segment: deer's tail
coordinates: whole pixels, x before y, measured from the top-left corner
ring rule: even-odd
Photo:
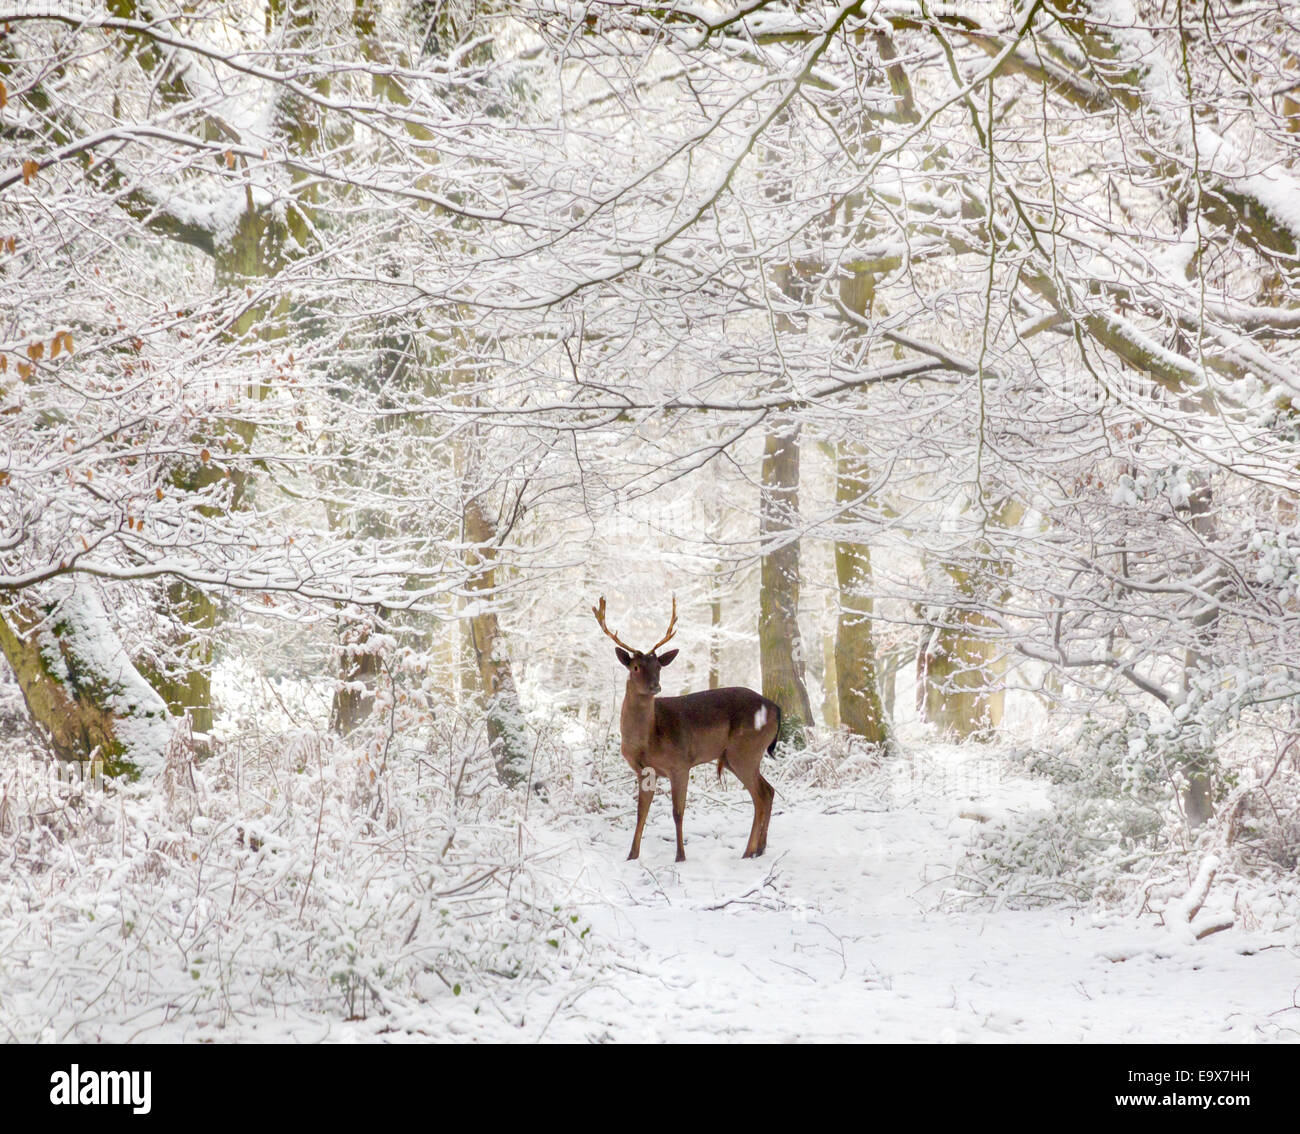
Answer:
[[[780,734],[780,730],[782,715],[780,706],[772,702],[773,706],[776,710],[777,727],[777,731],[772,741],[769,745],[766,750],[769,755],[773,755]]]

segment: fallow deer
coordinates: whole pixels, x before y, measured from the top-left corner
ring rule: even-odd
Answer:
[[[670,781],[676,836],[676,862],[685,861],[682,827],[690,768],[701,764],[716,763],[720,780],[724,767],[732,771],[751,794],[755,815],[743,858],[764,854],[775,791],[758,771],[763,754],[774,750],[781,720],[780,706],[751,689],[740,687],[714,689],[675,697],[660,697],[660,672],[678,656],[677,648],[660,655],[656,651],[674,636],[677,616],[675,598],[667,634],[646,652],[636,651],[606,626],[606,605],[604,596],[592,610],[603,632],[615,642],[617,659],[629,670],[620,719],[622,754],[638,778],[637,822],[628,860],[637,858],[658,775],[666,776]]]

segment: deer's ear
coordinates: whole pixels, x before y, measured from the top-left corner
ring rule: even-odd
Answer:
[[[669,665],[675,658],[680,650],[674,649],[664,654],[659,655],[658,659],[661,667]]]
[[[619,661],[626,667],[630,666],[631,660],[631,655],[625,650],[617,646],[615,651]]]

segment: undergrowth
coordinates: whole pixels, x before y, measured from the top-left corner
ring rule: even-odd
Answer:
[[[1062,743],[1019,752],[1013,758],[1026,773],[1047,781],[1050,805],[1001,815],[976,830],[948,899],[959,904],[972,900],[1016,908],[1075,903],[1098,912],[1145,915],[1180,924],[1202,910],[1182,905],[1203,869],[1210,877],[1204,908],[1217,909],[1221,929],[1232,922],[1252,930],[1293,924],[1297,885],[1294,872],[1300,857],[1300,795],[1294,789],[1295,775],[1276,775],[1293,756],[1294,741],[1262,730],[1240,731],[1224,741],[1217,755],[1213,817],[1201,824],[1190,822],[1183,808],[1185,781],[1179,733],[1156,733],[1144,718],[1134,716],[1116,722],[1090,721]]]
[[[342,1034],[422,1033],[432,1021],[471,1034],[482,1014],[522,1027],[501,994],[539,986],[584,964],[591,947],[578,916],[553,902],[534,868],[520,828],[528,797],[500,789],[480,737],[451,717],[398,720],[396,706],[380,704],[372,727],[345,740],[305,728],[226,739],[201,763],[186,737],[173,740],[163,775],[151,783],[70,783],[58,777],[46,757],[15,741],[0,751],[0,936],[0,1033],[21,1042],[241,1038],[244,1024],[273,1039],[277,1020],[287,1038],[325,1038]]]

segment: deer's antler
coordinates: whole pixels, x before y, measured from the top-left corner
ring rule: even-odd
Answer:
[[[647,652],[652,655],[655,654],[659,647],[668,642],[675,634],[675,625],[677,618],[676,603],[674,594],[672,602],[672,612],[669,626],[666,634]]]
[[[603,632],[619,646],[627,650],[631,653],[639,653],[635,649],[624,642],[612,631],[608,627],[605,620],[606,610],[606,599],[602,595],[599,600],[599,605],[592,608],[593,613]]]

